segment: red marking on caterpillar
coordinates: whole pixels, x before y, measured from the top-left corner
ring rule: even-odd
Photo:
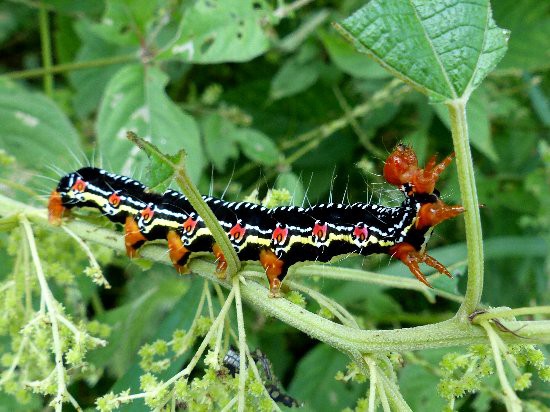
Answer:
[[[327,224],[320,224],[320,222],[316,222],[312,232],[312,235],[315,240],[315,237],[317,241],[323,241],[326,239],[327,233]]]
[[[355,226],[355,228],[353,234],[355,238],[357,238],[360,242],[364,242],[368,237],[369,232],[368,231],[367,227],[362,224]]]
[[[108,201],[113,207],[118,207],[120,204],[121,199],[119,195],[115,192],[114,192],[109,196]]]
[[[419,167],[417,157],[411,148],[399,144],[388,157],[384,166],[384,177],[389,183],[398,187],[404,193],[404,200],[399,207],[389,207],[368,203],[316,205],[306,208],[292,206],[269,209],[247,202],[231,203],[207,196],[203,198],[220,222],[239,258],[244,261],[259,260],[265,270],[273,297],[277,295],[289,267],[298,262],[309,261],[327,262],[336,257],[346,254],[370,255],[376,253],[385,253],[401,260],[418,280],[430,286],[420,269],[419,263],[424,263],[449,276],[448,269],[425,252],[425,247],[434,226],[463,212],[463,207],[444,204],[435,188],[440,175],[453,159],[451,154],[438,164],[434,155],[423,168]],[[111,221],[125,224],[125,243],[128,255],[134,258],[143,242],[160,239],[167,240],[171,261],[180,273],[186,273],[189,255],[194,252],[212,252],[217,259],[217,274],[223,277],[227,266],[224,256],[204,222],[184,195],[172,190],[160,194],[151,192],[142,184],[130,178],[87,167],[62,177],[56,189],[52,192],[48,208],[50,221],[55,224],[59,223],[65,211],[74,207],[93,207],[99,209]]]
[[[87,184],[86,182],[81,179],[77,179],[77,180],[72,187],[72,191],[73,190],[77,192],[84,192],[86,188]]]
[[[287,227],[281,227],[278,223],[277,225],[273,232],[272,239],[273,243],[276,245],[283,245],[285,242],[288,236],[289,231]]]
[[[143,219],[144,223],[145,223],[149,222],[152,218],[154,214],[154,211],[149,204],[146,208],[141,211],[140,212],[141,216]]]
[[[184,222],[183,227],[184,231],[188,234],[192,234],[194,232],[197,225],[197,221],[190,217],[188,217],[188,219]]]
[[[228,232],[230,239],[236,242],[241,242],[244,237],[246,232],[245,228],[241,226],[240,222],[237,222],[237,224],[231,228],[229,232]]]

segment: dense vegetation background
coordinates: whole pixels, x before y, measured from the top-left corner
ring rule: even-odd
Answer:
[[[376,201],[396,206],[402,199],[399,192],[383,184],[380,174],[385,157],[399,141],[412,144],[422,163],[433,153],[445,155],[453,150],[446,110],[397,80],[364,55],[360,55],[331,27],[363,5],[363,1],[271,2],[240,0],[183,2],[169,1],[4,1],[0,6],[0,192],[41,208],[59,173],[69,172],[88,162],[150,182],[147,157],[124,138],[128,129],[150,140],[166,153],[187,150],[186,169],[201,191],[232,199],[263,199],[270,188],[286,188],[293,203]],[[536,0],[500,0],[493,3],[493,16],[498,26],[512,30],[507,54],[469,101],[468,116],[482,218],[487,270],[483,300],[487,305],[516,307],[550,304],[548,249],[550,154],[548,132],[550,127],[549,78],[550,3]],[[180,279],[169,266],[130,261],[105,249],[94,250],[112,287],[107,291],[80,274],[86,265],[86,256],[64,234],[38,230],[40,250],[55,297],[77,323],[80,319],[97,320],[110,329],[107,346],[88,353],[89,371],[72,375],[69,391],[83,407],[89,407],[104,393],[138,387],[140,371],[138,351],[143,344],[168,337],[186,322],[186,312],[195,312],[188,293],[201,291],[201,279]],[[438,226],[429,249],[457,275],[455,281],[434,278],[434,283],[445,295],[432,300],[415,291],[318,278],[311,284],[350,310],[366,329],[382,329],[423,325],[452,317],[464,288],[464,231],[460,218]],[[368,385],[333,380],[337,372],[345,369],[347,357],[274,319],[246,309],[245,314],[249,345],[266,353],[288,392],[305,403],[306,410],[334,410],[353,406],[366,392]],[[435,391],[442,374],[439,362],[449,349],[404,353],[405,365],[399,372],[400,389],[414,411],[424,404],[437,411],[447,403]],[[24,324],[24,308],[19,308],[22,289],[4,287],[0,299],[2,369],[8,369],[16,353],[17,320]],[[0,396],[0,410],[39,410],[44,398],[7,384]],[[18,263],[12,246],[18,233],[0,235],[0,278],[7,286]],[[336,264],[410,277],[404,265],[389,265],[386,256],[363,259],[353,258]],[[502,408],[489,382],[480,395],[461,400],[464,410],[482,411]],[[448,168],[438,186],[447,204],[461,203],[454,167]],[[547,388],[534,377],[532,386],[520,395],[541,409],[550,406]],[[329,317],[314,301],[308,308]]]

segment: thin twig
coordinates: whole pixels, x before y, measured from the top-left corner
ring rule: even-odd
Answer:
[[[239,367],[238,403],[238,412],[244,411],[245,407],[245,391],[246,379],[248,374],[246,364],[246,333],[245,331],[241,297],[240,290],[240,276],[234,276],[233,281],[233,286],[232,290],[235,290],[235,302],[237,318],[239,353],[240,358]]]
[[[100,266],[91,250],[87,244],[77,235],[71,230],[67,226],[63,225],[62,228],[65,232],[75,240],[87,255],[91,268],[93,269],[95,274],[92,279],[97,285],[103,286],[107,289],[111,289],[111,286],[103,274]]]
[[[506,398],[506,406],[508,410],[514,412],[522,410],[521,402],[513,389],[508,382],[502,361],[499,342],[500,338],[492,328],[488,321],[483,321],[479,324],[485,329],[491,345],[494,360],[500,382]]]
[[[63,356],[59,331],[58,318],[58,312],[56,307],[54,298],[48,286],[41,264],[37,249],[33,232],[30,224],[26,217],[22,216],[20,220],[26,235],[32,258],[35,268],[35,272],[39,282],[51,325],[53,344],[55,359],[55,369],[57,373],[57,387],[56,396],[53,401],[55,405],[55,410],[61,412],[62,408],[63,397],[67,391],[65,381],[63,361]]]

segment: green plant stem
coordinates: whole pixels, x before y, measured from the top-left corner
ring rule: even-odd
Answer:
[[[49,68],[44,67],[7,73],[0,76],[11,79],[25,79],[66,72],[86,69],[105,66],[133,61],[139,61],[137,54],[127,55],[118,56],[73,63],[63,64],[47,67]]]
[[[217,327],[221,327],[220,323],[225,319],[235,295],[235,291],[232,289],[227,298],[218,315],[212,324],[210,328],[193,357],[185,368],[159,386],[159,390],[167,388],[182,377],[187,378],[190,374],[202,356],[206,348],[211,341],[213,333],[217,331]]]
[[[240,291],[240,280],[239,276],[234,276],[232,290],[235,290],[235,303],[237,319],[239,355],[239,372],[238,395],[238,412],[244,411],[245,405],[245,391],[246,379],[248,375],[248,372],[246,364],[246,336],[242,306],[242,301]]]
[[[259,382],[263,382],[263,380],[261,376],[260,375],[254,360],[251,355],[249,351],[249,349],[247,349],[247,351],[246,355],[248,360],[248,364],[254,375],[255,379]],[[276,412],[281,412],[281,410],[278,405],[271,397],[269,393],[264,385],[262,385],[264,394],[267,398],[271,399],[272,410]]]
[[[368,412],[375,412],[375,407],[377,379],[377,372],[375,362],[371,360],[368,364],[370,381],[369,390],[369,395]]]
[[[465,297],[457,313],[458,319],[467,323],[467,316],[476,310],[480,302],[483,290],[484,268],[484,258],[480,215],[471,152],[469,142],[468,128],[466,116],[466,100],[457,99],[446,103],[450,114],[451,129],[458,173],[458,178],[463,206],[466,210],[464,214],[468,262],[468,276]]]
[[[517,316],[525,315],[529,315],[542,314],[550,315],[550,306],[538,306],[536,307],[527,307],[511,309],[501,309],[491,310],[486,313],[483,313],[476,316],[472,321],[474,324],[478,324],[485,320],[489,320],[497,318],[509,318]]]
[[[44,69],[50,70],[52,66],[52,58],[51,43],[49,21],[48,11],[41,1],[39,11],[39,26],[41,42],[41,47],[42,61]],[[45,94],[52,99],[53,96],[53,73],[45,73],[43,81]]]
[[[482,329],[467,322],[460,321],[456,318],[439,323],[411,328],[392,330],[360,330],[340,325],[309,312],[285,299],[268,298],[269,292],[266,287],[251,279],[239,286],[242,298],[255,309],[277,318],[313,337],[347,353],[355,351],[362,352],[380,352],[413,350],[487,343],[487,336]],[[505,324],[511,330],[521,329],[522,338],[506,332],[499,331],[501,338],[508,343],[525,343],[527,338],[531,344],[550,343],[550,321],[510,321]],[[123,236],[119,233],[111,230],[99,228],[95,225],[80,221],[75,220],[64,223],[84,240],[98,243],[111,248],[122,254],[125,250]],[[56,230],[62,230],[48,225],[46,210],[31,207],[0,194],[0,218],[12,214],[24,214],[33,223]],[[197,274],[221,285],[228,289],[232,289],[232,283],[218,278],[215,274],[215,265],[210,261],[197,258],[190,261],[190,269]],[[166,246],[147,244],[141,250],[141,257],[169,265],[169,261],[166,257]]]
[[[488,321],[482,321],[480,324],[486,332],[490,342],[497,372],[501,385],[505,395],[505,402],[507,410],[513,412],[520,412],[522,408],[521,402],[514,390],[510,385],[506,376],[499,346],[500,337],[496,333],[491,326]]]
[[[71,237],[75,240],[86,254],[89,261],[90,267],[94,269],[98,275],[92,278],[93,281],[100,286],[104,286],[106,289],[110,289],[111,286],[102,273],[101,268],[91,250],[85,242],[67,227],[63,227],[63,230]]]
[[[278,7],[273,13],[274,16],[281,19],[287,16],[292,13],[296,10],[300,8],[305,6],[313,1],[314,0],[297,0],[289,4],[284,4]]]
[[[300,291],[308,295],[317,302],[319,306],[324,307],[331,312],[333,316],[337,318],[343,325],[359,329],[359,326],[353,316],[342,306],[332,299],[329,298],[323,294],[296,282],[288,281],[284,283],[295,291]]]
[[[56,384],[57,384],[56,393],[54,400],[55,410],[60,412],[62,409],[63,397],[66,392],[65,373],[63,362],[63,354],[61,346],[61,340],[58,319],[58,314],[54,298],[50,290],[43,271],[38,253],[34,236],[30,223],[24,215],[20,220],[21,224],[26,236],[32,259],[35,269],[35,273],[38,279],[41,290],[41,295],[44,300],[51,325],[53,345],[53,350],[55,358]]]
[[[319,276],[344,281],[352,281],[364,283],[370,283],[387,287],[396,287],[402,289],[414,290],[423,293],[426,298],[429,302],[434,302],[433,294],[460,303],[463,299],[461,296],[437,289],[430,289],[415,279],[411,278],[405,278],[377,273],[368,271],[358,271],[353,269],[341,268],[323,265],[304,265],[297,268],[292,272],[298,276]]]

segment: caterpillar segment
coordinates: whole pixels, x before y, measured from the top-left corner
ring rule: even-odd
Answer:
[[[431,287],[418,265],[423,263],[450,277],[450,273],[445,266],[426,253],[426,245],[435,226],[462,213],[463,206],[444,204],[435,186],[441,174],[453,159],[451,154],[439,162],[434,155],[423,169],[419,167],[416,155],[412,149],[399,144],[388,157],[384,166],[384,178],[403,192],[404,199],[400,206],[392,207],[369,203],[339,204],[319,204],[306,208],[286,206],[271,209],[249,202],[228,202],[209,196],[202,196],[215,215],[241,261],[259,261],[264,268],[272,296],[279,296],[282,282],[290,267],[300,262],[329,262],[338,257],[353,254],[368,255],[376,253],[385,253],[402,261],[419,281]],[[138,250],[146,241],[167,240],[170,259],[179,273],[188,273],[187,263],[192,252],[212,252],[216,260],[216,274],[224,278],[227,264],[222,252],[202,218],[198,215],[185,196],[175,190],[168,190],[162,194],[150,192],[146,186],[128,177],[116,175],[97,168],[86,167],[62,177],[57,187],[51,194],[48,207],[50,223],[59,224],[67,211],[75,207],[90,207],[98,209],[110,220],[124,225],[126,250],[129,257],[137,256]]]

